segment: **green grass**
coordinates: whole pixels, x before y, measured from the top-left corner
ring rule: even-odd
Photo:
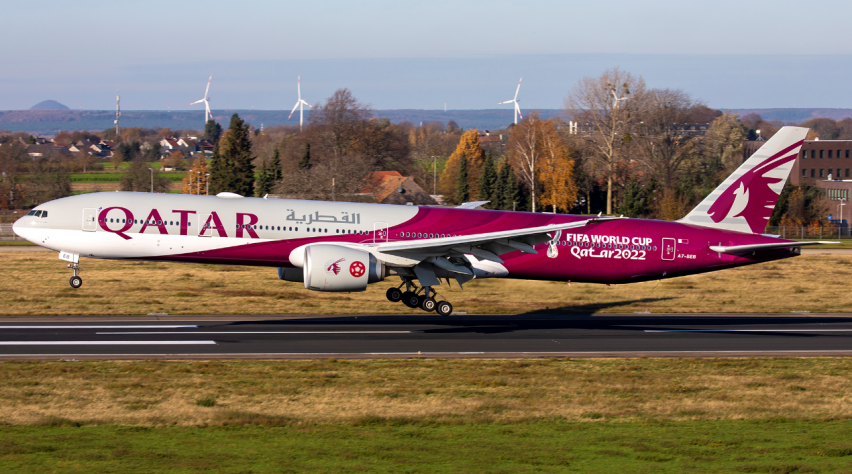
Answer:
[[[4,472],[231,472],[235,473],[360,472],[452,473],[467,472],[509,473],[540,472],[703,472],[766,473],[849,472],[852,461],[852,423],[836,421],[720,421],[665,423],[564,423],[560,421],[500,424],[423,424],[407,420],[366,419],[350,425],[295,425],[281,419],[239,420],[249,425],[199,428],[87,427],[62,426],[61,419],[52,423],[57,426],[0,428],[0,468]]]
[[[71,174],[70,177],[71,182],[78,183],[84,183],[88,182],[92,183],[111,182],[119,182],[124,173],[110,172],[96,172],[94,173],[85,173]],[[178,172],[160,172],[159,175],[167,177],[171,182],[180,182],[184,178],[186,173],[177,171]]]
[[[28,241],[20,240],[16,240],[18,241],[0,241],[0,247],[5,246],[34,246],[36,245]]]

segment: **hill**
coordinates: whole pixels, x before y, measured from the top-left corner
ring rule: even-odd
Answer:
[[[46,100],[36,104],[29,109],[32,110],[68,110],[70,108],[54,100]]]

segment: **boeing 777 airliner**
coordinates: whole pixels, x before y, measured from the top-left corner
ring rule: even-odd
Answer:
[[[800,254],[800,247],[822,242],[796,242],[762,234],[805,138],[806,128],[783,127],[688,215],[676,222],[627,218],[481,210],[468,208],[442,208],[314,201],[249,198],[224,192],[215,196],[106,192],[67,197],[41,204],[14,224],[14,232],[32,242],[56,251],[74,272],[69,284],[76,289],[83,285],[79,273],[80,257],[264,266],[277,267],[280,279],[304,283],[306,289],[331,292],[359,291],[390,276],[401,277],[401,285],[387,289],[387,299],[447,316],[453,311],[450,302],[436,300],[436,286],[454,279],[460,286],[475,278],[508,278],[602,283],[627,283],[675,277],[791,257]]]

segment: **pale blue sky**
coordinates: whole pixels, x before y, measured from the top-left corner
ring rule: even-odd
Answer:
[[[525,75],[521,96],[524,107],[559,108],[573,81],[615,65],[644,76],[651,87],[679,87],[716,107],[852,107],[852,96],[846,85],[852,75],[852,44],[848,23],[852,9],[850,1],[651,1],[433,1],[429,2],[373,1],[160,1],[66,1],[12,2],[4,7],[4,20],[0,33],[0,109],[27,108],[40,100],[54,99],[74,108],[111,109],[114,90],[121,87],[124,109],[189,109],[188,103],[201,97],[208,74],[215,74],[211,94],[213,108],[289,109],[295,101],[295,75],[302,73],[304,99],[316,102],[340,87],[350,87],[358,98],[378,108],[432,108],[496,108],[496,102],[511,98],[518,76]]]

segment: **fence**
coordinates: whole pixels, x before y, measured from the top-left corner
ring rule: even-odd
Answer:
[[[764,234],[777,235],[782,238],[794,240],[797,239],[831,239],[835,240],[840,239],[848,239],[852,238],[849,226],[842,226],[833,225],[824,227],[814,226],[767,226]]]
[[[14,233],[12,228],[12,224],[0,224],[0,241],[23,240]]]

